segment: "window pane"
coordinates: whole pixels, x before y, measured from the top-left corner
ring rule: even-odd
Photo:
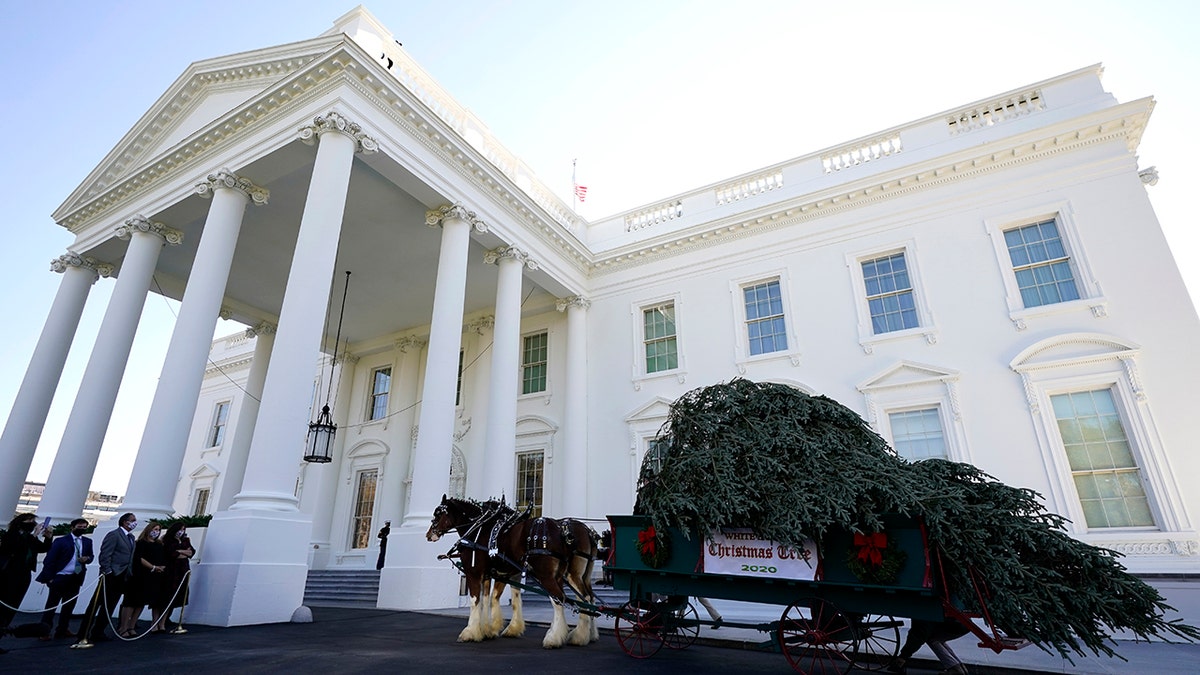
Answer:
[[[912,461],[916,461],[933,457],[944,458],[948,457],[938,407],[919,410],[893,413],[889,414],[896,453]]]
[[[748,342],[750,356],[786,349],[785,322],[783,314],[780,285],[778,279],[747,287],[744,292]]]
[[[1115,401],[1111,388],[1050,396],[1087,525],[1091,528],[1120,527],[1147,527],[1155,524],[1133,452],[1116,409]]]
[[[651,373],[677,368],[675,313],[673,304],[668,304],[643,311],[646,372]]]
[[[548,333],[543,333],[525,337],[522,353],[522,395],[546,391],[546,381],[548,354]]]
[[[517,455],[516,490],[516,504],[518,511],[523,511],[528,504],[533,506],[533,516],[538,517],[542,515],[543,475],[543,452],[525,452]]]
[[[915,297],[913,293],[904,253],[898,253],[893,255],[861,263],[873,333],[876,334],[919,327],[919,319],[915,307]]]
[[[371,541],[371,525],[378,471],[373,469],[359,472],[356,493],[354,515],[352,521],[352,534],[351,549],[367,549]]]
[[[1031,307],[1080,299],[1065,246],[1059,235],[1055,221],[1051,220],[1006,231],[1004,235],[1023,305]]]
[[[370,406],[367,419],[372,420],[381,419],[387,416],[388,401],[390,391],[391,367],[376,369],[373,374],[373,382]]]

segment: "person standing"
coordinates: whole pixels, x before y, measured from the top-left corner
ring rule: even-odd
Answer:
[[[47,628],[47,634],[39,639],[50,640],[49,630],[52,626],[55,610],[61,603],[61,612],[54,638],[75,637],[68,627],[86,574],[86,566],[93,561],[93,544],[91,539],[85,536],[89,525],[87,520],[78,517],[70,522],[71,532],[54,540],[44,560],[42,570],[35,580],[47,586],[48,595],[42,619]]]
[[[35,513],[23,513],[15,516],[0,539],[0,634],[9,626],[19,607],[31,583],[32,573],[36,568],[37,555],[48,550],[51,544],[51,531],[37,532],[38,527]],[[0,647],[0,654],[7,652]],[[42,535],[43,539],[38,539],[38,534]]]
[[[146,605],[150,605],[152,612],[152,623],[148,632],[155,633],[166,632],[160,624],[166,598],[164,598],[167,578],[166,553],[160,538],[163,530],[159,523],[151,521],[137,538],[133,556],[133,577],[127,586],[120,614],[119,636],[127,638],[137,637],[136,627],[138,619]]]
[[[379,532],[377,536],[380,540],[380,545],[376,568],[378,571],[383,569],[385,562],[386,550],[388,537],[390,533],[390,520],[385,521],[385,525]]]
[[[166,552],[167,584],[165,597],[166,609],[165,613],[168,618],[173,609],[182,607],[187,603],[188,587],[188,573],[190,569],[190,561],[196,552],[187,535],[186,529],[182,522],[177,521],[168,528],[163,538],[163,544]],[[164,618],[163,628],[167,623]]]
[[[137,518],[132,512],[120,515],[118,527],[107,533],[102,541],[99,560],[103,592],[94,593],[86,615],[81,632],[82,640],[94,642],[109,639],[103,634],[113,612],[123,594],[128,581],[132,574],[132,565],[135,540],[132,532],[137,526]]]

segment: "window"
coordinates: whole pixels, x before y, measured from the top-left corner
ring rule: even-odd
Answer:
[[[457,378],[455,400],[455,405],[457,406],[461,405],[462,401],[463,377],[463,369],[465,350],[460,350],[458,359]]]
[[[786,350],[787,345],[786,325],[779,279],[747,286],[742,289],[749,351],[750,356]]]
[[[919,323],[912,286],[904,252],[864,261],[861,264],[872,330],[875,335],[918,327]]]
[[[1155,525],[1139,469],[1123,424],[1118,413],[1111,388],[1051,395],[1050,399],[1085,520],[1089,528],[1124,527],[1148,527]]]
[[[372,376],[372,388],[367,418],[369,420],[381,419],[387,416],[391,376],[392,369],[389,367],[374,369]]]
[[[543,467],[544,453],[540,451],[533,452],[523,452],[516,455],[517,462],[516,481],[516,505],[518,511],[523,511],[528,505],[532,505],[532,516],[539,517],[542,513],[543,479]]]
[[[893,446],[897,454],[911,461],[916,461],[931,458],[948,458],[947,448],[938,408],[934,407],[915,410],[889,413],[889,420],[892,432]]]
[[[678,356],[675,314],[675,306],[673,302],[643,310],[643,327],[646,373],[655,373],[678,368]]]
[[[192,515],[197,516],[206,515],[210,496],[210,488],[201,488],[196,491]]]
[[[208,436],[208,443],[206,447],[215,447],[220,446],[223,442],[228,420],[229,411],[231,406],[229,401],[217,403],[214,411],[212,427]]]
[[[1080,296],[1067,252],[1054,219],[1044,221],[1004,231],[1004,238],[1023,305],[1028,308],[1080,299]]]
[[[378,470],[372,469],[358,472],[358,476],[353,518],[351,526],[352,538],[351,549],[363,549],[368,548],[372,540],[372,521]]]
[[[524,338],[524,344],[522,352],[522,395],[547,391],[548,335],[545,331]]]

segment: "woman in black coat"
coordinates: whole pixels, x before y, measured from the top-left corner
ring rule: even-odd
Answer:
[[[52,537],[52,533],[48,530],[42,534],[44,538],[40,540],[33,534],[38,524],[35,513],[22,513],[13,518],[7,529],[0,538],[0,636],[8,628],[28,589],[36,564],[38,554],[49,550]],[[0,648],[0,653],[6,652]]]

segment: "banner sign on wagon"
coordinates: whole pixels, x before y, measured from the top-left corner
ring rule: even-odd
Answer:
[[[817,553],[815,543],[811,540],[805,540],[802,548],[798,549],[759,538],[749,529],[722,529],[711,532],[704,549],[704,573],[804,580],[814,580],[817,564]]]

